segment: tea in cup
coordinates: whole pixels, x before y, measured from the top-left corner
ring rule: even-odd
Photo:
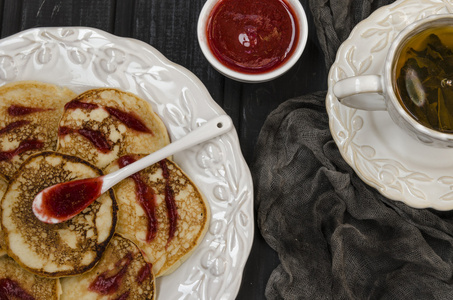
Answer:
[[[350,107],[365,110],[387,110],[393,121],[412,136],[425,144],[441,147],[453,147],[453,15],[434,15],[415,22],[403,29],[390,46],[384,65],[383,74],[354,76],[338,81],[333,88],[334,93],[341,103]],[[367,98],[362,94],[368,94]]]

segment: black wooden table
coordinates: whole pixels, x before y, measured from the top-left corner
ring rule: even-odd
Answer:
[[[226,78],[213,69],[202,54],[198,44],[196,31],[198,16],[205,1],[201,0],[0,0],[1,36],[3,38],[28,28],[54,26],[84,26],[97,28],[119,36],[136,38],[149,44],[160,51],[170,60],[185,67],[196,75],[205,85],[213,98],[232,118],[239,136],[243,154],[250,167],[252,163],[255,144],[261,128],[268,114],[281,103],[290,98],[320,90],[326,90],[327,78],[321,51],[317,46],[314,28],[308,5],[308,0],[300,0],[307,14],[309,25],[309,37],[305,51],[297,65],[281,77],[267,83],[253,84],[240,83]],[[264,299],[264,292],[267,281],[272,271],[279,262],[277,255],[266,243],[261,236],[258,228],[255,228],[255,236],[252,250],[244,271],[242,283],[237,299]]]

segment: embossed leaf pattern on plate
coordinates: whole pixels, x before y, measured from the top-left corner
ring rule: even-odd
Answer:
[[[31,29],[9,37],[0,41],[0,84],[17,80],[39,80],[67,86],[77,92],[81,92],[90,88],[108,86],[130,91],[150,101],[153,108],[163,119],[173,140],[180,138],[212,117],[225,113],[212,99],[200,81],[190,72],[170,62],[151,46],[136,40],[117,37],[96,29],[79,27],[67,28],[43,28]],[[254,227],[253,222],[253,187],[250,172],[242,156],[236,131],[232,132],[175,155],[174,159],[195,182],[209,201],[212,215],[210,226],[205,238],[189,259],[175,272],[157,280],[158,299],[234,299],[240,287],[242,272],[252,244]]]

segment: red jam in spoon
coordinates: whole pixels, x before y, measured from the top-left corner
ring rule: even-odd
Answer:
[[[103,177],[96,177],[98,178],[93,178],[77,180],[66,182],[42,191],[40,201],[36,199],[33,203],[33,210],[36,216],[42,221],[46,223],[59,223],[69,219],[81,212],[93,202],[101,195],[101,190],[103,182]]]

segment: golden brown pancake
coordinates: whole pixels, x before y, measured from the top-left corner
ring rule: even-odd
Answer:
[[[1,205],[0,208],[0,257],[6,254],[6,246],[4,238],[4,235],[2,231],[1,220]],[[6,182],[0,178],[0,204],[1,202],[1,198],[2,200],[3,196],[6,191],[7,187],[8,186]]]
[[[153,111],[150,103],[133,94],[115,89],[101,88],[84,92],[71,101],[66,107],[62,118],[59,124],[59,133],[58,152],[74,155],[82,158],[92,163],[102,169],[119,157],[129,153],[151,153],[163,147],[169,143],[169,137],[165,126],[161,120]]]
[[[135,243],[144,253],[149,262],[153,264],[153,269],[155,276],[167,275],[176,269],[193,251],[201,241],[207,229],[210,216],[209,206],[204,197],[195,185],[175,163],[167,159],[161,163],[157,163],[139,172],[139,178],[151,189],[155,199],[155,215],[157,222],[157,231],[153,240],[148,240],[149,228],[149,218],[142,204],[140,204],[137,192],[137,182],[131,178],[127,178],[114,187],[119,209],[118,215],[117,232]],[[166,189],[167,183],[174,196],[176,211],[176,223],[174,237],[170,237],[172,210],[168,211],[166,197]],[[110,173],[118,169],[120,165],[117,160],[104,171]],[[165,178],[163,168],[168,168],[169,178]],[[141,156],[131,156],[137,159]]]
[[[21,299],[25,300],[29,299],[42,300],[58,300],[61,293],[61,287],[58,279],[42,278],[31,273],[22,268],[11,258],[5,255],[6,256],[0,257],[0,299]]]
[[[37,193],[47,187],[57,183],[80,179],[100,176],[103,172],[95,167],[79,158],[52,152],[43,152],[34,155],[25,161],[11,179],[7,190],[2,201],[2,222],[8,254],[24,268],[37,275],[48,277],[57,277],[80,274],[91,269],[100,258],[107,245],[114,233],[116,221],[117,206],[113,192],[111,189],[102,195],[82,212],[68,221],[58,224],[47,224],[38,220],[32,212],[32,202]]]
[[[77,300],[82,299],[87,300],[94,299],[98,299],[103,296],[107,299],[122,299],[119,297],[130,300],[148,299],[149,300],[154,299],[155,292],[154,277],[152,273],[151,266],[145,261],[143,256],[139,249],[130,241],[116,234],[111,241],[99,263],[90,271],[81,275],[77,276],[62,278],[61,283],[63,292],[61,300]],[[112,280],[113,284],[105,284],[107,278],[117,279],[117,281]],[[114,283],[119,283],[116,287]]]
[[[45,150],[55,150],[57,143],[57,130],[59,120],[63,112],[64,105],[73,98],[76,94],[67,88],[62,88],[55,85],[33,81],[24,81],[20,82],[10,83],[0,87],[0,173],[8,180],[27,157],[34,153]]]

